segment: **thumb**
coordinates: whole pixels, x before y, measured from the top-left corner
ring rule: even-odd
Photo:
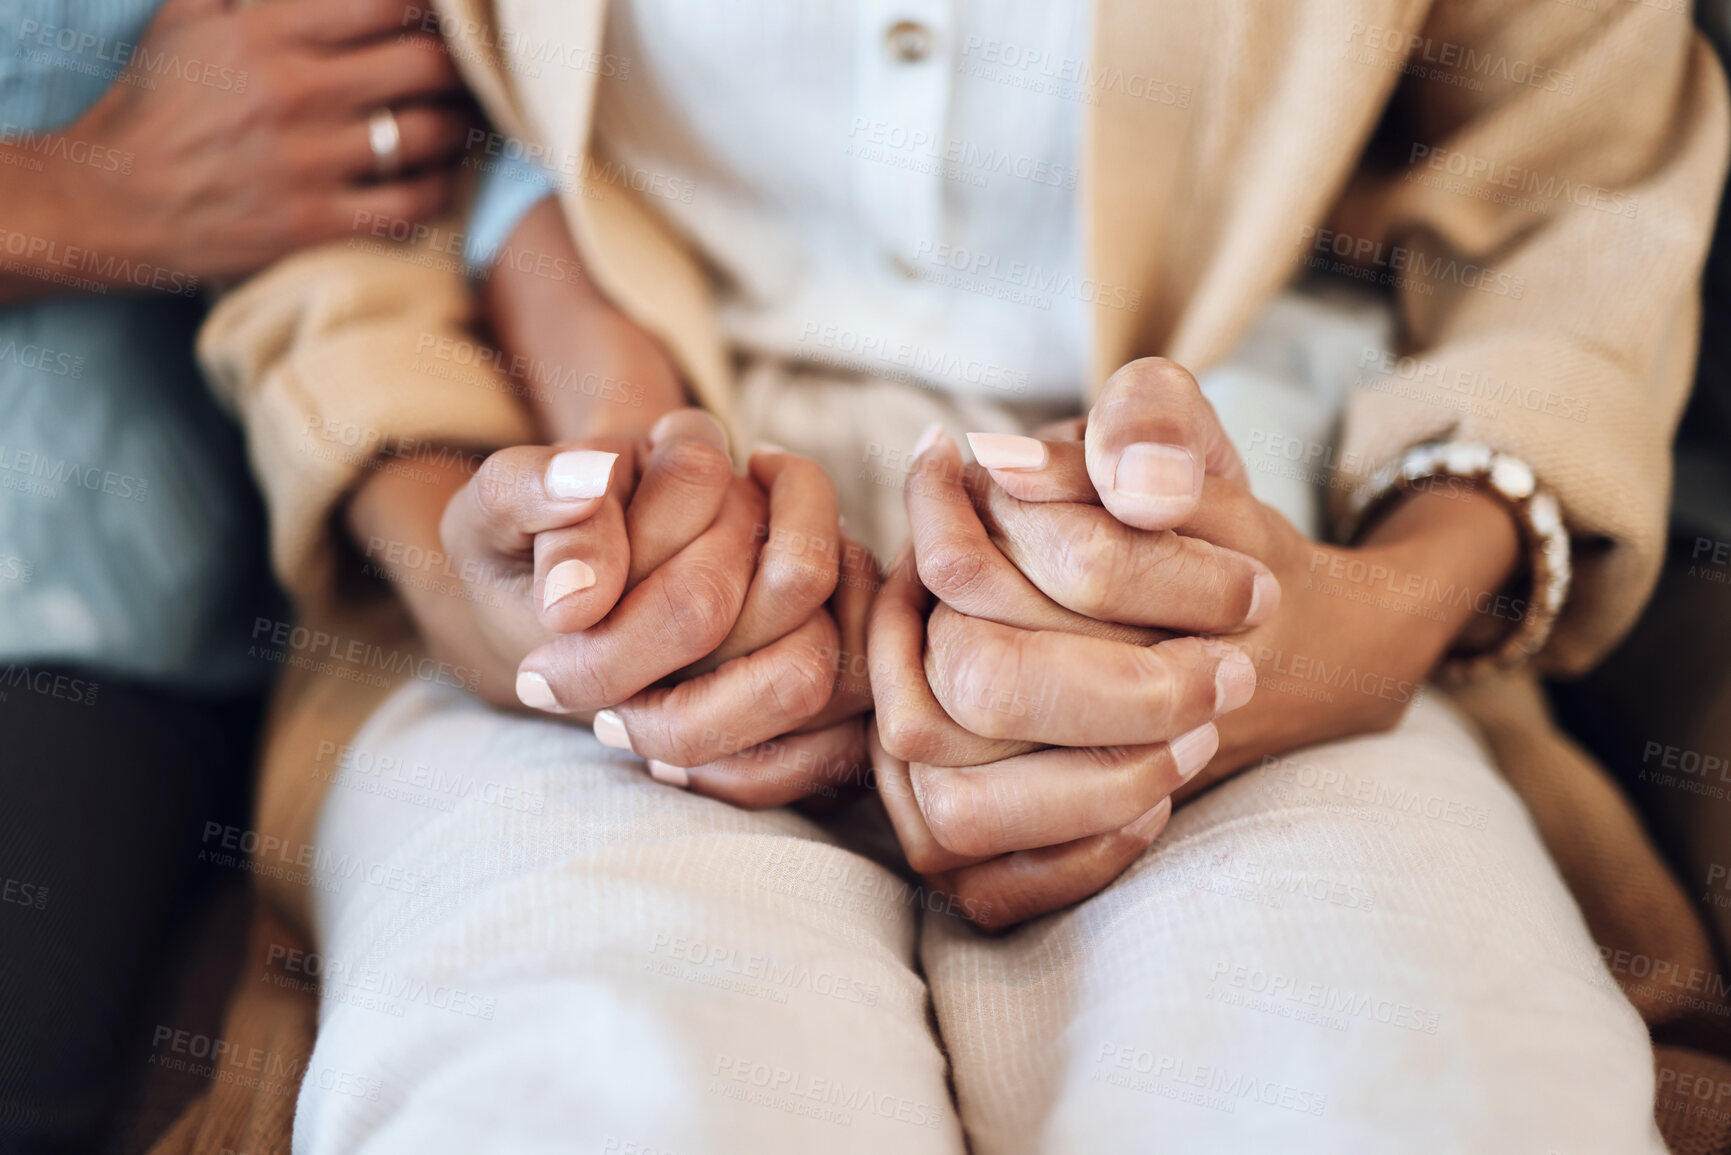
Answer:
[[[1103,504],[1122,522],[1147,530],[1164,530],[1183,524],[1199,506],[1205,476],[1245,481],[1244,466],[1193,376],[1181,366],[1162,358],[1146,358],[1127,364],[1111,376],[1088,416],[1084,438],[1086,467]]]

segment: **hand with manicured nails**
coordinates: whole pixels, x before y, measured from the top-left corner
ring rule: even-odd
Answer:
[[[734,476],[721,427],[704,412],[687,409],[662,417],[646,440],[602,438],[550,447],[521,447],[495,453],[445,508],[441,539],[452,557],[486,562],[462,567],[477,585],[474,603],[492,650],[490,667],[512,666],[515,698],[533,709],[590,718],[601,741],[645,756],[657,778],[746,807],[787,804],[855,773],[865,758],[862,716],[869,706],[869,686],[863,672],[864,626],[877,570],[868,553],[840,536],[833,486],[815,462],[778,449],[759,449],[743,478]],[[523,577],[523,597],[482,598],[513,570]]]
[[[988,927],[1006,926],[1087,897],[1109,883],[1159,835],[1177,798],[1272,752],[1391,725],[1461,625],[1416,624],[1407,610],[1368,609],[1306,578],[1339,555],[1427,575],[1452,564],[1451,576],[1498,589],[1513,560],[1513,519],[1492,501],[1410,500],[1356,551],[1309,543],[1283,517],[1251,496],[1242,464],[1190,374],[1171,362],[1154,359],[1130,363],[1113,376],[1085,421],[1048,432],[1054,440],[971,434],[978,465],[964,468],[956,444],[938,431],[928,437],[906,490],[913,537],[873,609],[869,638],[877,716],[872,751],[879,787],[911,865]],[[1331,699],[1258,683],[1256,666],[1290,669],[1297,658],[1306,668],[1367,670],[1390,694],[1341,689]]]

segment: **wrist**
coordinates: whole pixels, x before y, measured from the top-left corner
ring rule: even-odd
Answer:
[[[1385,587],[1393,596],[1391,608],[1407,622],[1401,633],[1421,647],[1427,672],[1463,641],[1506,633],[1511,613],[1507,590],[1522,562],[1521,535],[1513,510],[1483,486],[1463,479],[1443,478],[1444,483],[1405,495],[1368,531],[1358,552],[1386,573]]]

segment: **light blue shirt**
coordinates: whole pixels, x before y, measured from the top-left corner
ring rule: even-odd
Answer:
[[[64,293],[0,307],[0,662],[69,665],[193,691],[234,692],[263,686],[273,667],[248,654],[250,627],[261,604],[274,605],[264,567],[263,510],[251,482],[238,430],[209,396],[193,360],[193,341],[205,308],[195,292],[109,289],[106,293]],[[118,77],[161,0],[14,0],[0,8],[0,135],[24,152],[27,173],[33,148],[61,147],[42,134],[74,122]],[[122,165],[142,160],[89,149],[89,142],[70,142],[89,163]],[[0,205],[0,243],[15,232]]]

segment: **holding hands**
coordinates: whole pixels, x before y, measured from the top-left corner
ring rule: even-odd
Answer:
[[[647,758],[657,778],[751,808],[793,802],[851,771],[864,757],[862,716],[870,704],[862,663],[864,626],[876,570],[865,551],[840,537],[833,486],[814,461],[771,448],[753,454],[747,476],[734,476],[721,426],[699,410],[678,410],[660,419],[646,439],[610,437],[500,451],[489,458],[444,510],[441,539],[453,556],[490,559],[464,570],[495,589],[501,572],[519,574],[522,596],[493,602],[475,598],[494,670],[513,673],[483,682],[511,686],[521,705],[592,721],[599,739]],[[516,705],[495,688],[495,701]]]
[[[973,435],[979,465],[963,468],[957,447],[938,430],[928,434],[906,491],[913,539],[892,570],[871,617],[870,654],[877,717],[871,752],[882,794],[911,865],[986,926],[1003,927],[1087,897],[1115,878],[1159,835],[1177,797],[1275,752],[1393,725],[1465,621],[1420,620],[1406,606],[1368,606],[1310,578],[1342,556],[1394,571],[1448,575],[1495,591],[1507,577],[1515,549],[1512,519],[1496,502],[1468,493],[1410,498],[1356,550],[1315,544],[1250,494],[1242,464],[1190,374],[1170,361],[1135,361],[1114,375],[1083,426],[1054,430],[1057,440]],[[1330,690],[1287,686],[1293,667],[1316,671]],[[1278,675],[1259,689],[1258,667]]]

